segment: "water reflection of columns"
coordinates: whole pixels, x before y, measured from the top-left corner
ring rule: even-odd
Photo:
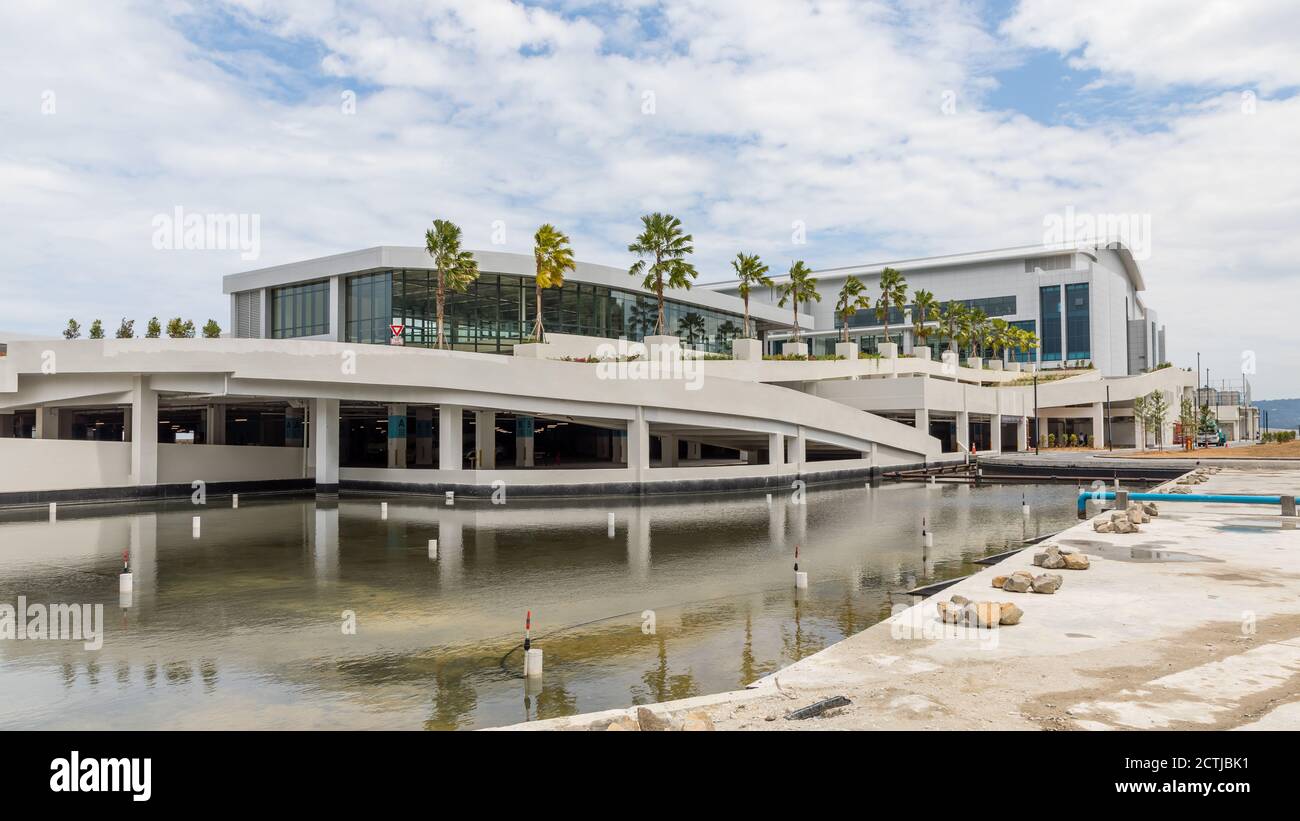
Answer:
[[[786,500],[777,494],[773,494],[769,507],[769,542],[771,547],[778,552],[783,552],[786,547],[785,533],[786,523]]]
[[[157,513],[145,513],[131,517],[130,521],[129,544],[130,558],[134,588],[138,591],[142,588],[156,592],[157,562]]]
[[[628,566],[632,577],[639,581],[644,581],[648,576],[651,557],[650,513],[639,504],[627,510],[627,556]]]
[[[439,578],[442,584],[449,587],[457,585],[463,574],[463,522],[457,513],[441,516],[438,525],[438,564]]]
[[[313,550],[317,582],[337,580],[339,556],[339,512],[337,504],[317,500],[314,513]]]
[[[495,529],[483,522],[476,515],[475,522],[474,542],[475,550],[475,567],[490,568],[495,565],[497,544]]]

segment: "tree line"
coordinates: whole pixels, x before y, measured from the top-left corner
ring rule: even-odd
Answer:
[[[168,320],[165,330],[169,338],[193,338],[197,335],[195,323],[191,320],[176,317]],[[122,318],[113,338],[124,339],[135,338],[135,320]],[[155,316],[148,320],[144,338],[160,338],[163,334],[164,328],[159,318]],[[222,328],[215,320],[209,319],[198,332],[205,338],[220,338]],[[82,337],[82,328],[76,319],[69,319],[63,333],[64,339],[77,339]],[[106,335],[102,320],[96,318],[91,324],[88,333],[89,339],[105,339]]]

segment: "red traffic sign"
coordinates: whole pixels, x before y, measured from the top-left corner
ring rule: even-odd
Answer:
[[[402,335],[404,330],[404,324],[390,324],[389,327],[393,337],[397,337]]]

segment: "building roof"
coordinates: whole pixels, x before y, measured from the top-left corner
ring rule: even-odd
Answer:
[[[402,268],[431,269],[431,260],[425,248],[417,246],[378,246],[370,248],[230,274],[223,276],[223,293],[231,293],[321,279],[337,275]],[[627,269],[578,261],[575,271],[568,274],[565,280],[607,286],[652,296],[651,291],[641,287],[640,280],[630,277]],[[527,254],[473,250],[481,272],[531,277],[535,275],[535,258]],[[718,292],[706,286],[698,285],[689,291],[677,290],[664,296],[673,301],[740,314],[744,308],[738,298]],[[751,301],[750,313],[753,318],[786,324],[791,320],[790,312]],[[810,315],[800,314],[800,326],[810,328],[814,325]]]
[[[1032,245],[963,253],[906,259],[830,268],[817,269],[812,272],[818,276],[878,275],[885,267],[895,268],[902,273],[1016,259],[1031,259],[1073,252],[1086,253],[1096,262],[1096,249],[1108,249],[1116,251],[1136,291],[1145,291],[1145,282],[1131,250],[1121,242],[1115,241],[1096,245],[1074,244]],[[736,285],[737,279],[706,284],[701,287],[726,291]],[[773,281],[787,281],[788,276],[773,276]]]

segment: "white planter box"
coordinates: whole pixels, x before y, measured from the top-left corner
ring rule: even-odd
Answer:
[[[553,351],[553,346],[547,343],[523,343],[514,345],[513,352],[514,357],[541,359],[549,358],[555,355]]]
[[[840,342],[835,344],[835,354],[847,360],[858,360],[859,348],[858,343],[854,342]]]
[[[788,356],[799,356],[804,357],[808,356],[808,344],[801,342],[797,343],[793,342],[787,342],[783,344],[782,351],[783,355]]]
[[[898,354],[898,347],[897,343],[886,342],[878,344],[878,351],[881,357],[889,359],[897,358]]]
[[[974,357],[966,359],[966,367],[978,370],[982,368],[982,360],[978,358],[972,358]]]
[[[732,352],[733,358],[737,360],[751,361],[762,360],[763,346],[761,340],[737,338],[732,341]]]
[[[932,352],[930,346],[918,346],[913,348],[912,353],[913,357],[928,361],[932,359]]]
[[[1003,361],[999,360],[990,360],[989,365],[990,369],[996,371],[1001,371],[1004,369],[1004,365]]]

